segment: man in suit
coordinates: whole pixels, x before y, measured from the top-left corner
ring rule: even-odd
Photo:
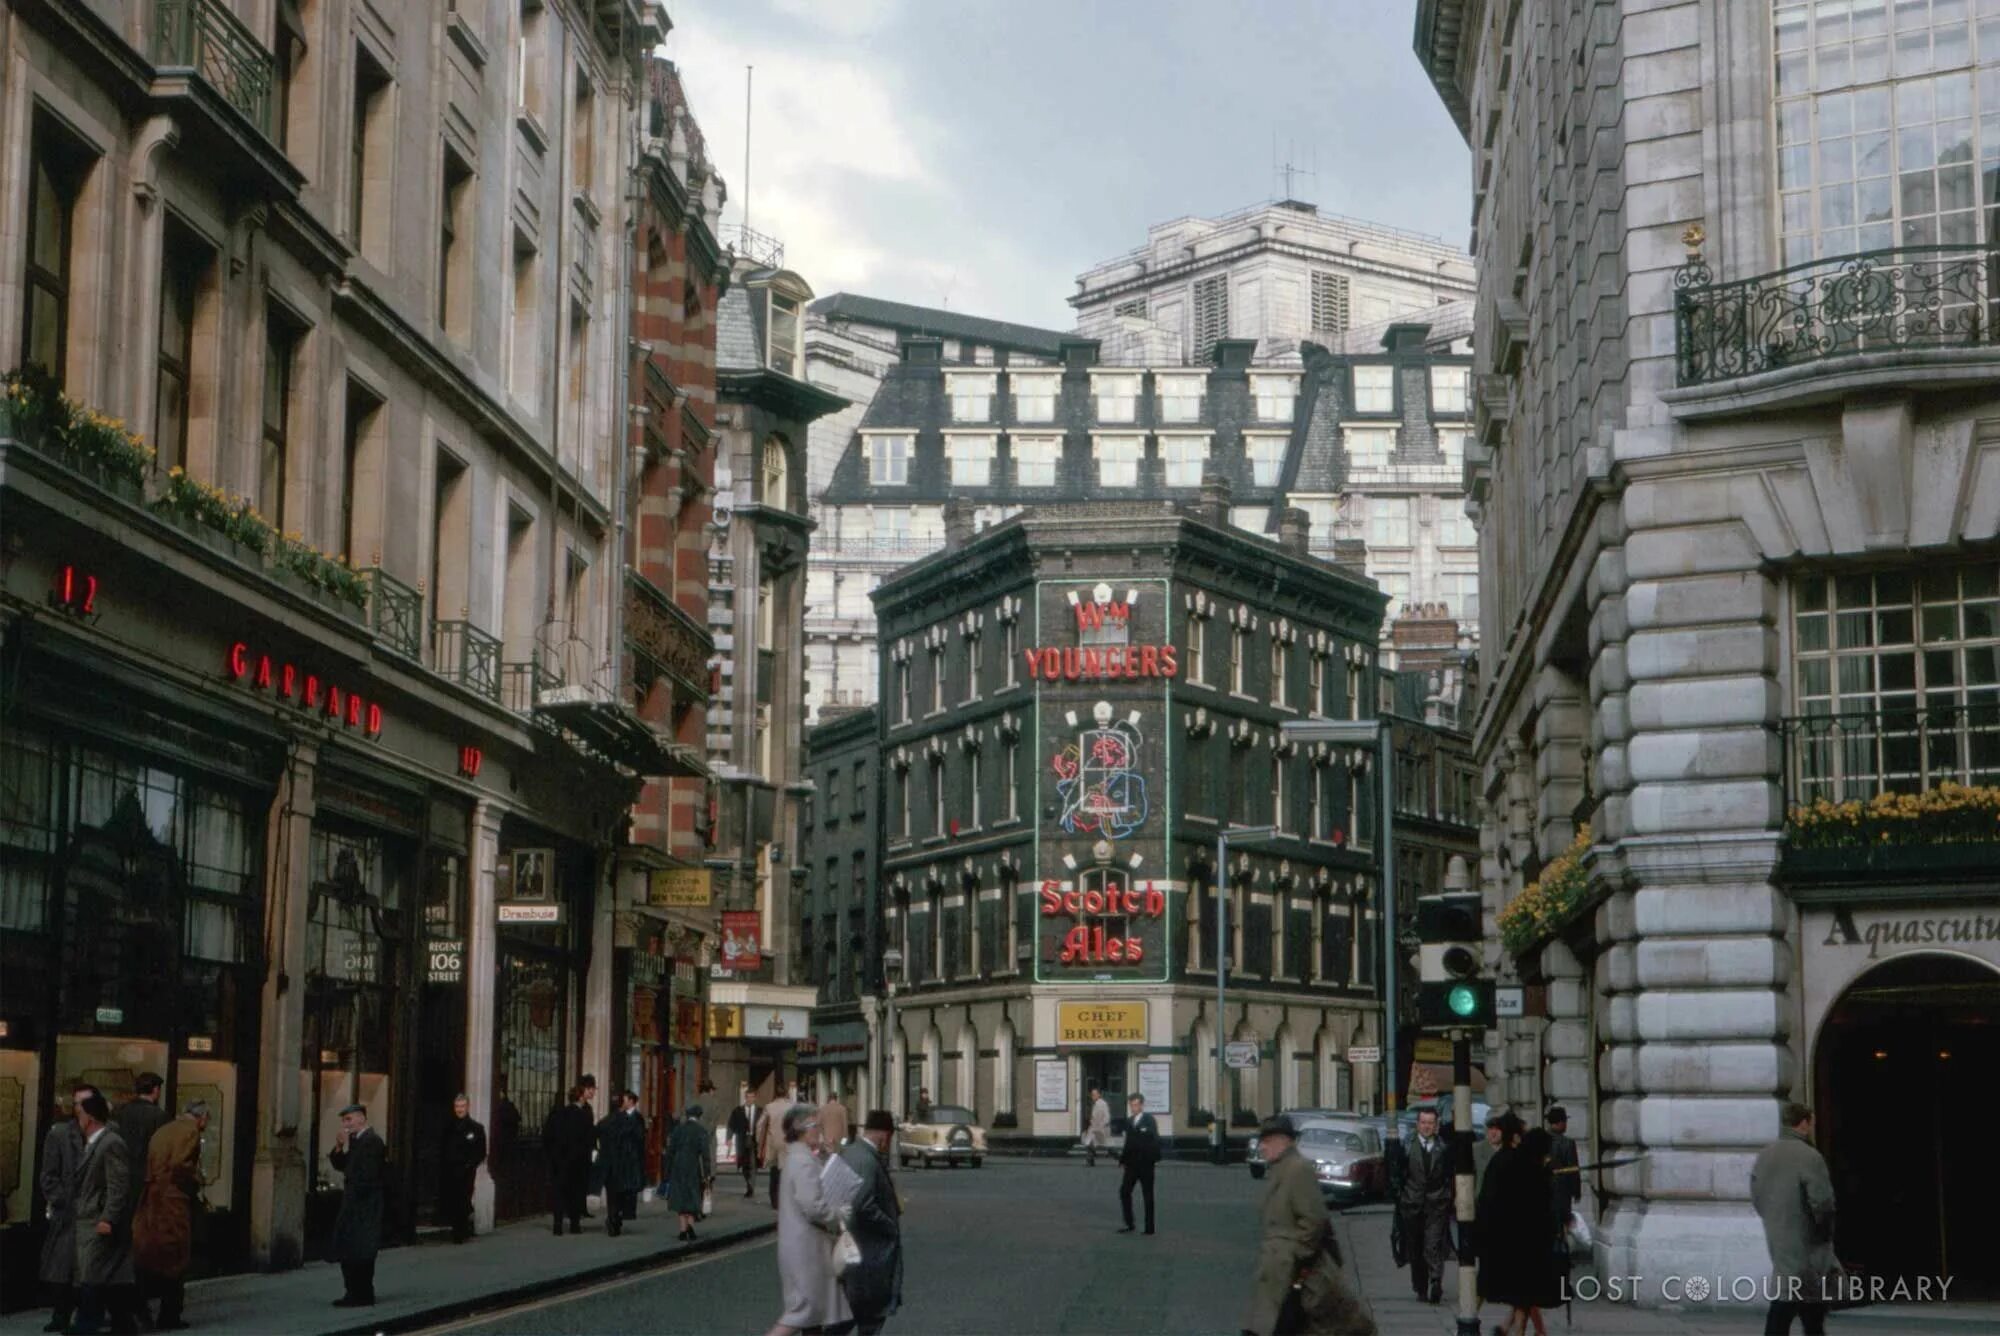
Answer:
[[[130,1224],[140,1184],[132,1177],[130,1155],[121,1135],[110,1125],[112,1115],[105,1097],[93,1087],[77,1093],[78,1128],[84,1139],[84,1153],[76,1174],[73,1206],[76,1277],[80,1292],[75,1332],[137,1331],[131,1298],[137,1279],[131,1250]]]
[[[726,1126],[735,1154],[737,1166],[745,1181],[744,1197],[748,1199],[754,1197],[754,1180],[756,1165],[756,1155],[753,1137],[758,1111],[746,1085],[740,1087],[739,1103],[730,1112]]]
[[[594,1134],[594,1126],[583,1086],[569,1088],[566,1101],[552,1110],[543,1127],[543,1148],[548,1160],[552,1184],[555,1235],[562,1236],[565,1217],[572,1235],[579,1233],[589,1181]]]
[[[341,1131],[328,1158],[333,1168],[343,1175],[343,1195],[334,1228],[330,1256],[341,1265],[345,1291],[334,1307],[369,1307],[375,1303],[374,1278],[383,1218],[386,1145],[368,1125],[366,1106],[356,1103],[341,1110]]]
[[[778,1204],[782,1163],[786,1153],[783,1125],[784,1115],[793,1107],[794,1101],[789,1095],[787,1083],[780,1076],[775,1083],[775,1093],[764,1107],[756,1128],[755,1136],[758,1159],[768,1167],[769,1195],[772,1208],[776,1209]]]
[[[896,1129],[893,1117],[883,1109],[869,1112],[859,1137],[837,1154],[861,1181],[848,1205],[847,1224],[861,1257],[840,1274],[839,1281],[853,1315],[857,1336],[875,1336],[900,1305],[902,1274],[900,1239],[900,1203],[889,1172],[889,1148]]]
[[[124,1143],[130,1156],[134,1184],[142,1184],[145,1180],[148,1148],[153,1135],[173,1119],[162,1103],[164,1082],[159,1075],[147,1071],[137,1078],[134,1098],[118,1108],[112,1115],[112,1124]]]
[[[76,1106],[95,1089],[87,1086],[74,1090],[68,1098],[69,1117],[53,1122],[46,1134],[38,1164],[39,1185],[46,1205],[48,1228],[41,1255],[40,1277],[51,1294],[52,1314],[44,1332],[62,1332],[68,1328],[76,1306],[76,1238],[74,1204],[77,1176],[86,1149]]]
[[[469,1098],[462,1093],[453,1098],[453,1116],[444,1133],[441,1150],[441,1194],[443,1211],[451,1226],[453,1243],[463,1244],[473,1233],[473,1200],[477,1169],[487,1159],[488,1147],[486,1129],[469,1115]]]
[[[1439,1133],[1437,1111],[1423,1108],[1417,1115],[1416,1137],[1397,1164],[1392,1190],[1397,1219],[1409,1260],[1412,1286],[1418,1298],[1434,1304],[1441,1302],[1443,1266],[1455,1192],[1455,1179],[1450,1148]]]
[[[606,1233],[613,1237],[619,1236],[625,1223],[636,1218],[638,1195],[644,1185],[645,1131],[643,1117],[638,1111],[638,1095],[628,1089],[613,1095],[614,1109],[596,1127],[598,1169],[602,1177],[607,1215]]]
[[[1161,1156],[1157,1123],[1151,1114],[1145,1111],[1143,1095],[1135,1093],[1128,1097],[1128,1127],[1119,1159],[1124,1171],[1119,1194],[1124,1220],[1120,1233],[1131,1233],[1135,1229],[1132,1196],[1135,1184],[1141,1188],[1144,1199],[1146,1236],[1155,1234],[1154,1169]]]

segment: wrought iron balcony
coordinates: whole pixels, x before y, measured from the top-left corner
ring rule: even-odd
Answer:
[[[435,671],[444,678],[496,702],[501,700],[501,642],[465,620],[437,620],[433,626],[433,662]]]
[[[560,685],[560,679],[537,663],[530,661],[500,663],[498,669],[499,699],[504,708],[521,715],[533,715],[541,693]]]
[[[2000,345],[2000,250],[1991,244],[1911,246],[1813,260],[1753,278],[1717,283],[1707,262],[1694,257],[1676,273],[1675,325],[1678,384],[1687,388],[1845,356],[1920,348],[1960,348]]]
[[[1918,794],[1952,783],[1969,786],[2000,785],[2000,694],[1973,704],[1899,708],[1786,718],[1779,727],[1785,742],[1785,797],[1788,810],[1824,801],[1835,804],[1870,800],[1881,794]]]
[[[423,592],[392,577],[378,565],[367,571],[371,587],[369,606],[369,624],[375,635],[390,648],[410,659],[421,662],[422,650]]]
[[[160,67],[189,68],[268,139],[273,121],[273,58],[248,28],[219,0],[153,0],[153,62]]]

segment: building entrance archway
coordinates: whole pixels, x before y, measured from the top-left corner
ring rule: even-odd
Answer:
[[[2000,1090],[2000,972],[1979,961],[1957,955],[1919,954],[1888,961],[1858,977],[1836,1001],[1819,1033],[1814,1063],[1816,1139],[1827,1157],[1838,1203],[1836,1249],[1845,1265],[1875,1277],[1953,1277],[1952,1298],[2000,1294],[2000,1280],[1990,1265],[2000,1234],[1983,1187],[1991,1178],[1981,1170],[1984,1117]]]

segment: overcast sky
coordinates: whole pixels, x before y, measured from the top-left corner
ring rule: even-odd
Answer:
[[[1296,179],[1292,193],[1321,207],[1466,243],[1469,212],[1468,152],[1410,50],[1414,0],[669,0],[675,26],[665,50],[680,64],[699,121],[730,192],[724,223],[741,222],[744,197],[744,65],[755,65],[749,223],[786,244],[786,262],[823,295],[841,290],[1068,330],[1074,319],[1066,300],[1080,271],[1144,243],[1147,225],[1190,214],[1217,214],[1282,194],[1273,163],[1287,158],[1317,174]]]

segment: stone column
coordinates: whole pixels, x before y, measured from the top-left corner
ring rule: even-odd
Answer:
[[[469,904],[464,965],[468,1009],[463,1086],[469,1100],[471,1116],[488,1129],[491,1148],[495,1108],[496,999],[500,963],[497,938],[496,874],[503,812],[492,800],[483,798],[474,803],[469,864]],[[492,1229],[495,1218],[495,1192],[491,1156],[477,1172],[474,1195],[475,1224],[480,1232]]]
[[[1604,1001],[1600,1148],[1608,1155],[1644,1154],[1645,1159],[1606,1174],[1609,1202],[1598,1259],[1610,1272],[1648,1276],[1640,1303],[1661,1303],[1657,1279],[1669,1275],[1762,1276],[1766,1261],[1761,1227],[1747,1200],[1750,1161],[1777,1132],[1776,1103],[1793,1089],[1787,900],[1772,884],[1780,814],[1773,726],[1778,718],[1777,587],[1761,573],[1761,555],[1739,522],[1706,522],[1722,498],[1705,493],[1711,482],[1635,481],[1622,501],[1632,532],[1626,547],[1631,792],[1621,847],[1622,887],[1598,914],[1597,986]]]
[[[302,1143],[300,1056],[303,1044],[307,929],[310,894],[310,839],[315,810],[316,745],[302,741],[290,759],[271,808],[266,837],[266,910],[273,953],[261,992],[258,1119],[250,1201],[251,1253],[261,1269],[293,1268],[303,1263],[308,1156],[316,1152],[309,1142],[315,1130],[308,1128]]]
[[[615,998],[614,991],[617,889],[609,871],[609,856],[599,854],[594,861],[593,894],[589,909],[590,954],[588,972],[578,991],[584,1011],[578,1071],[593,1073],[599,1081],[599,1106],[595,1112],[600,1118],[610,1110],[612,1094],[627,1083],[622,1064],[614,1069],[612,1049]]]

